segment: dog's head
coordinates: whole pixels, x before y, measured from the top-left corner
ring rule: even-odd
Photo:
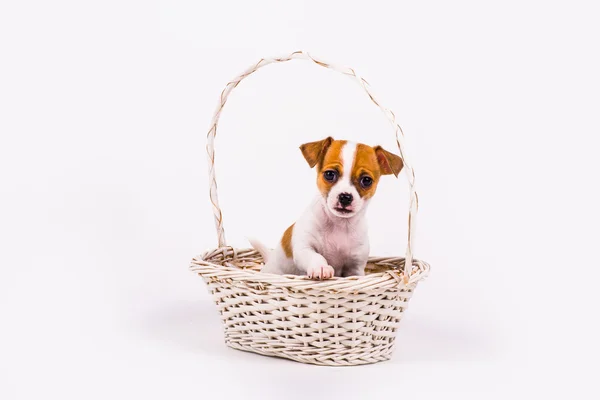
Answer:
[[[400,157],[385,150],[380,146],[373,147],[363,144],[329,138],[304,144],[300,148],[306,160],[311,168],[317,166],[317,185],[325,201],[326,207],[334,216],[345,218],[352,217],[361,211],[375,193],[379,179],[383,175],[393,174],[397,177],[403,167],[403,162]]]

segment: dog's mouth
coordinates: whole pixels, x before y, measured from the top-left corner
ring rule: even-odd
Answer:
[[[353,211],[354,210],[345,208],[339,207],[334,207],[334,210],[342,214],[349,214],[353,212]]]

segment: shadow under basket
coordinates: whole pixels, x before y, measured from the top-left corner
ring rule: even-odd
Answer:
[[[283,57],[262,59],[227,84],[222,93],[207,136],[210,196],[215,222],[218,244],[217,248],[193,259],[190,269],[203,278],[213,296],[224,325],[226,345],[236,349],[285,358],[305,363],[340,366],[366,364],[387,360],[391,357],[399,324],[418,282],[429,274],[429,264],[413,258],[412,250],[418,199],[415,189],[415,173],[406,156],[402,130],[396,122],[394,113],[383,107],[373,94],[367,82],[351,68],[336,66],[300,51]],[[217,195],[214,145],[219,118],[230,93],[243,80],[258,70],[272,63],[283,63],[295,59],[308,60],[314,65],[338,72],[355,80],[364,90],[372,102],[379,107],[394,128],[396,140],[409,186],[408,238],[405,257],[370,257],[365,276],[336,278],[320,281],[301,276],[268,274],[260,272],[263,262],[259,253],[252,249],[236,249],[226,245],[222,214]]]
[[[404,258],[369,258],[365,276],[316,281],[301,276],[265,274],[259,272],[263,264],[260,254],[253,250],[224,247],[213,250],[193,259],[190,269],[204,279],[221,315],[224,326],[226,345],[236,349],[285,358],[305,363],[340,366],[367,364],[390,359],[394,347],[397,328],[418,281],[425,277],[430,269],[427,263],[413,259],[413,266],[408,285],[403,284]]]

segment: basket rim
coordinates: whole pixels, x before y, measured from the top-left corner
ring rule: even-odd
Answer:
[[[427,262],[412,258],[413,264],[408,283],[404,283],[402,271],[392,269],[382,272],[375,272],[364,276],[342,277],[336,277],[326,280],[313,280],[303,275],[281,275],[261,272],[250,269],[245,269],[235,266],[222,265],[211,261],[211,258],[221,253],[235,258],[241,254],[246,257],[260,255],[256,250],[245,248],[235,248],[231,246],[223,246],[214,249],[208,250],[192,259],[189,270],[200,275],[204,278],[259,284],[267,284],[290,289],[305,290],[354,292],[359,291],[369,291],[396,288],[414,288],[417,283],[427,277],[430,271],[430,266]],[[380,263],[389,260],[403,260],[405,257],[384,257],[370,256],[368,261],[372,263]]]

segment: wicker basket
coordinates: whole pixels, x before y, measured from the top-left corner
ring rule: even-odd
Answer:
[[[207,147],[209,166],[210,196],[214,213],[219,247],[193,259],[189,269],[202,276],[213,296],[224,325],[226,345],[236,349],[285,358],[305,363],[334,366],[367,364],[389,359],[394,349],[396,330],[416,286],[429,272],[428,263],[411,258],[418,198],[414,188],[414,173],[407,159],[402,140],[403,133],[392,112],[380,105],[373,95],[367,82],[350,68],[338,67],[315,58],[300,50],[286,57],[262,59],[228,84],[222,93],[207,136]],[[365,276],[315,281],[302,276],[274,275],[260,272],[263,261],[259,253],[252,249],[236,249],[226,245],[221,210],[218,203],[214,164],[214,141],[220,114],[232,89],[253,72],[271,63],[288,61],[293,59],[309,60],[320,66],[338,71],[355,79],[367,93],[369,97],[384,113],[394,127],[398,146],[409,181],[410,194],[408,226],[408,242],[406,256],[389,258],[370,257]]]

